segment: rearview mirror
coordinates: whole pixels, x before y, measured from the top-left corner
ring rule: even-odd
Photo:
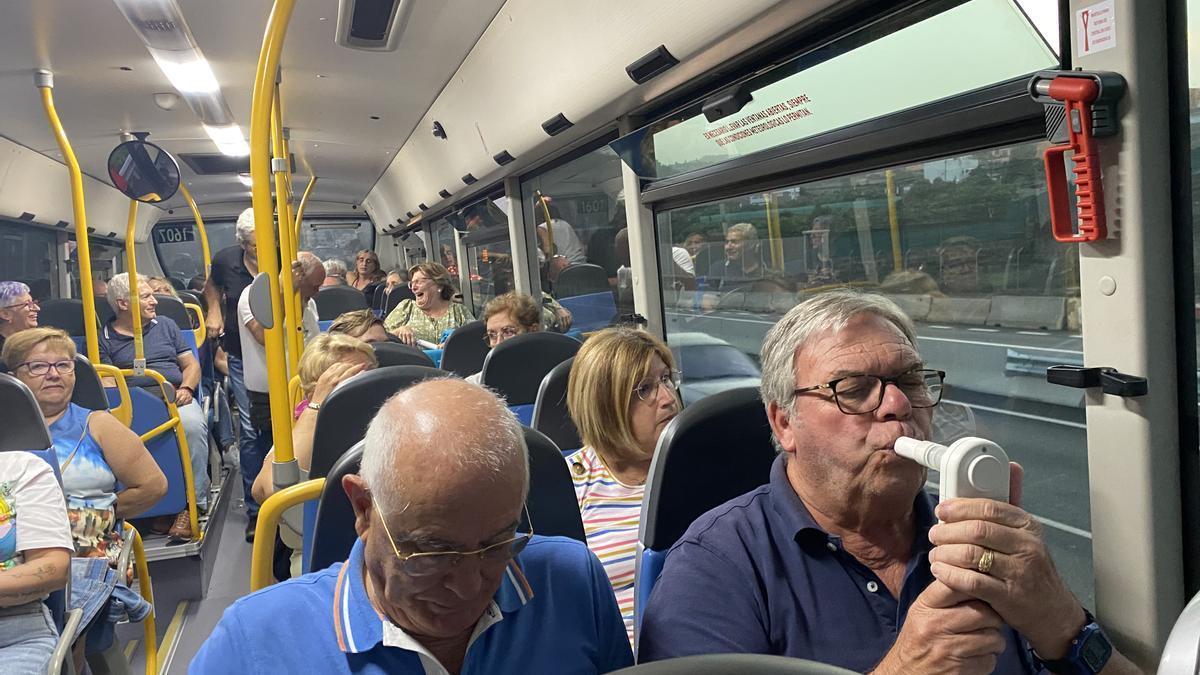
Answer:
[[[178,190],[180,183],[180,169],[174,158],[159,146],[142,140],[132,140],[120,144],[110,154],[108,161],[108,172],[113,185],[130,198],[145,203],[159,203],[170,199]]]

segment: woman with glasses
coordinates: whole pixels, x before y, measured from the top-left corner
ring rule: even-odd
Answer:
[[[358,290],[362,291],[370,285],[384,281],[385,275],[381,268],[379,258],[375,252],[368,249],[357,251],[354,269],[346,274],[345,280],[348,285]]]
[[[485,307],[483,319],[486,331],[484,340],[489,348],[494,348],[501,343],[518,335],[541,330],[542,324],[542,311],[530,296],[514,292],[510,292],[492,299]],[[480,384],[482,372],[466,377],[468,382]]]
[[[52,328],[33,328],[8,338],[1,355],[12,373],[32,391],[50,430],[60,469],[76,554],[83,557],[105,557],[114,562],[119,553],[121,540],[116,521],[139,515],[157,502],[167,491],[167,480],[138,436],[106,411],[90,411],[71,402],[75,381],[75,344],[63,330]]]
[[[469,311],[460,303],[452,301],[456,291],[452,284],[450,275],[446,268],[438,263],[427,262],[416,265],[411,269],[409,287],[415,298],[402,300],[385,318],[385,329],[397,337],[404,345],[417,346],[419,340],[425,348],[440,346],[443,334],[473,320]]]
[[[629,638],[633,640],[635,563],[641,505],[646,480],[658,439],[665,427],[679,413],[678,380],[671,351],[662,341],[645,331],[624,327],[606,329],[589,338],[575,357],[569,379],[567,397],[568,408],[585,446],[566,458],[574,483],[588,544],[603,565],[615,592]]]
[[[32,298],[29,286],[23,283],[15,281],[1,281],[0,286],[0,349],[3,349],[6,339],[18,332],[38,325],[39,304]]]

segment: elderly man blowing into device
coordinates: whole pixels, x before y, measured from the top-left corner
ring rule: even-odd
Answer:
[[[528,489],[528,461],[521,427],[502,401],[482,388],[453,378],[419,383],[395,395],[384,404],[367,431],[360,474],[346,476],[342,483],[353,507],[358,538],[347,561],[244,597],[229,608],[191,665],[190,673],[293,672],[489,673],[604,673],[633,663],[617,605],[601,565],[581,541],[533,535],[519,526]]]
[[[926,469],[892,449],[899,436],[929,439],[933,408],[940,401],[943,373],[926,367],[917,350],[913,323],[893,302],[881,296],[841,290],[818,295],[792,309],[767,335],[762,350],[762,396],[779,453],[767,484],[701,516],[670,551],[647,608],[638,645],[643,662],[705,652],[752,652],[793,656],[874,673],[1128,673],[1140,671],[1112,648],[1100,627],[1072,595],[1054,569],[1037,521],[1019,507],[1021,469],[1012,464],[1012,505],[985,499],[953,499],[936,506],[925,491]]]

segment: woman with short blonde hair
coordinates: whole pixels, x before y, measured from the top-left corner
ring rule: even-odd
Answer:
[[[363,309],[343,313],[336,318],[328,329],[328,334],[342,334],[357,338],[367,343],[371,343],[387,341],[387,334],[382,320],[370,309]]]
[[[575,357],[568,382],[567,405],[585,446],[567,457],[589,546],[601,561],[611,581],[631,642],[633,638],[634,573],[641,505],[645,482],[660,434],[682,407],[677,393],[678,379],[671,351],[663,342],[648,332],[631,328],[609,328],[589,337]]]

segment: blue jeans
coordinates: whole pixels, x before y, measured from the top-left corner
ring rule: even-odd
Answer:
[[[0,617],[0,670],[7,675],[40,675],[46,673],[47,665],[56,645],[58,634],[45,604],[39,601],[30,604],[29,611]]]
[[[205,414],[198,401],[194,400],[187,405],[177,407],[188,444],[196,500],[198,508],[203,511],[207,511],[210,485],[208,428]]]
[[[211,397],[208,420],[208,427],[222,452],[235,442],[235,438],[228,400],[223,391],[218,392],[222,384],[215,378],[202,377],[202,384],[206,395]]]
[[[239,460],[244,490],[244,498],[248,517],[257,517],[259,506],[252,496],[252,485],[261,468],[267,452],[267,448],[262,448],[258,434],[251,423],[249,397],[245,385],[243,360],[231,354],[227,357],[231,392],[236,402],[239,413]]]

